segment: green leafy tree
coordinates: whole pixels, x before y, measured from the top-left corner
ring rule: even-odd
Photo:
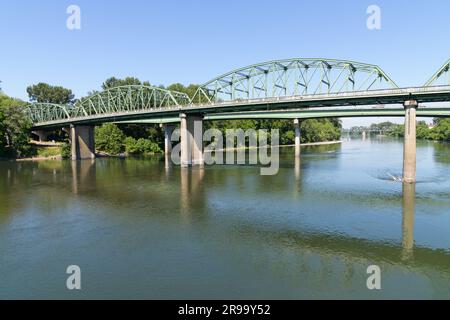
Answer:
[[[0,93],[0,156],[7,157],[23,157],[30,156],[33,152],[32,148],[29,145],[29,138],[31,123],[24,111],[20,106],[23,102],[19,100],[10,98]]]
[[[283,145],[290,145],[295,143],[295,133],[293,130],[289,130],[284,132],[283,132],[280,139],[280,143]]]
[[[429,128],[425,121],[419,121],[417,124],[416,131],[416,135],[417,139],[430,139],[431,130]]]
[[[173,84],[167,87],[168,90],[175,91],[187,94],[191,99],[192,99],[199,88],[201,86],[192,84],[186,87],[183,85],[179,83],[175,83],[177,84]]]
[[[112,155],[116,155],[120,154],[125,150],[124,145],[125,136],[121,130],[119,129],[117,125],[110,123],[101,126],[97,128],[95,132],[95,136],[96,148],[100,151],[106,152],[108,154]]]
[[[336,122],[328,119],[308,119],[308,120],[301,122],[301,129],[302,135],[301,139],[303,143],[310,143],[317,142],[332,141],[339,140],[341,135],[341,131],[340,126],[338,127],[336,126]]]
[[[128,137],[124,140],[125,152],[128,154],[138,154],[139,152],[139,150],[137,146],[137,140],[132,137]]]
[[[36,85],[28,86],[27,90],[28,96],[29,94],[30,101],[35,102],[44,103],[67,104],[71,104],[75,102],[74,95],[71,90],[58,86],[52,86],[48,84],[44,83],[39,83]]]
[[[446,118],[444,119],[436,119],[435,122],[435,126],[430,132],[430,139],[442,141],[450,141],[450,119]]]
[[[123,79],[119,79],[114,77],[112,77],[108,79],[102,84],[102,89],[105,90],[121,86],[134,85],[143,85],[150,86],[150,83],[146,81],[147,82],[142,82],[138,79],[134,77],[127,77]]]

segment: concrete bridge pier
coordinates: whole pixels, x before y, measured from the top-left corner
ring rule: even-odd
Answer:
[[[299,119],[295,119],[294,121],[295,135],[295,156],[296,158],[300,158],[301,154],[301,134],[300,121]]]
[[[47,141],[49,133],[50,132],[47,132],[43,130],[35,130],[37,131],[32,131],[32,134],[36,135],[38,137],[39,141],[39,142],[43,142]]]
[[[170,156],[172,152],[172,139],[171,141],[172,135],[175,129],[175,125],[171,124],[164,124],[160,127],[164,130],[165,142],[165,155],[168,156],[166,155]]]
[[[181,144],[181,166],[185,168],[192,166],[204,166],[203,143],[203,115],[199,114],[180,114],[181,124],[180,128]]]
[[[409,100],[404,102],[405,114],[405,123],[404,146],[403,173],[403,183],[416,183],[416,113],[418,105],[417,100]]]
[[[72,160],[80,160],[95,159],[95,140],[94,136],[95,126],[74,126],[73,124],[70,128],[70,136],[72,156]]]

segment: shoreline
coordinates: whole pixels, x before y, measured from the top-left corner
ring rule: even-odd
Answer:
[[[338,140],[336,141],[329,141],[321,142],[309,143],[301,144],[301,146],[314,146],[327,145],[342,144],[343,142],[342,140]],[[295,147],[295,145],[284,145],[285,148],[286,147]],[[281,146],[279,147],[283,147],[283,146]]]
[[[247,150],[249,150],[277,147],[280,148],[295,147],[295,144],[291,144],[287,145],[270,146],[260,147],[246,147],[248,146],[237,148],[229,148],[210,150],[204,152],[228,151]],[[341,144],[343,143],[342,139],[337,141],[329,141],[321,142],[309,143],[301,144],[301,147],[311,146],[332,145],[337,144]]]
[[[50,161],[62,161],[61,155],[56,156],[44,157],[37,157],[17,159],[0,159],[0,161],[25,162],[29,162]],[[344,142],[340,140],[338,141],[331,141],[321,142],[309,143],[301,144],[302,147],[307,146],[315,146],[328,145],[341,144]],[[213,151],[219,151],[242,150],[248,150],[253,149],[270,148],[274,146],[266,146],[266,147],[249,148],[249,147],[240,148],[222,149],[218,149]],[[119,156],[112,156],[104,154],[99,152],[98,157],[108,158],[109,157],[113,157],[128,158],[128,156],[121,155]],[[281,148],[294,147],[296,146],[291,144],[289,145],[281,145],[275,146]],[[207,152],[212,152],[210,151],[204,151]]]
[[[57,156],[43,157],[21,158],[22,159],[11,159],[8,161],[19,162],[36,162],[41,161],[58,160],[62,160],[61,154]]]

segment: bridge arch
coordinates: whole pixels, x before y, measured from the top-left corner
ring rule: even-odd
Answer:
[[[61,105],[49,103],[30,103],[25,106],[25,110],[30,119],[33,123],[37,123],[53,121],[58,121],[64,119],[70,119],[70,107],[65,105]]]
[[[74,118],[79,118],[97,116],[115,113],[176,107],[189,104],[190,100],[187,94],[156,87],[141,85],[130,85],[111,88],[91,95],[79,100],[73,105],[60,105],[45,103],[31,103],[26,106],[27,111],[30,116],[33,123],[43,123],[61,120],[68,120]]]
[[[426,82],[425,87],[441,85],[450,85],[450,58],[430,79]],[[449,75],[448,76],[448,77],[445,76]]]
[[[331,93],[337,93],[392,88],[399,88],[394,82],[379,66],[352,61],[331,59],[309,58],[293,58],[295,59],[278,60],[255,64],[228,72],[202,85],[198,90],[192,100],[193,103],[228,101],[229,100],[271,98],[275,97],[296,96]]]

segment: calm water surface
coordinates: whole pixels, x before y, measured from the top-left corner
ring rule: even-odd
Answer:
[[[401,176],[402,166],[402,142],[394,140],[373,139],[367,141],[355,140],[336,145],[303,148],[301,161],[295,161],[292,148],[282,149],[280,170],[277,176],[260,176],[260,168],[252,166],[214,166],[203,169],[183,170],[177,167],[167,167],[163,158],[139,159],[100,159],[75,163],[53,161],[34,163],[0,162],[0,299],[31,298],[85,299],[89,298],[238,299],[381,298],[450,298],[450,144],[418,143],[418,182],[415,188],[403,188],[402,184],[393,182],[391,176]],[[72,292],[66,289],[66,267],[78,264],[82,270],[82,291]],[[382,268],[382,291],[369,291],[366,286],[367,266],[376,264]]]

